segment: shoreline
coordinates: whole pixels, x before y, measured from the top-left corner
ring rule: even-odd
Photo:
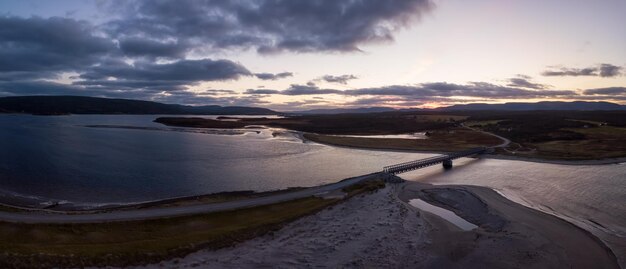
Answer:
[[[216,250],[206,249],[194,252],[185,256],[138,267],[143,268],[192,267],[241,268],[276,267],[284,268],[308,266],[374,268],[388,267],[399,268],[620,268],[614,252],[590,233],[564,220],[515,203],[485,187],[459,185],[439,186],[413,182],[407,182],[400,184],[391,184],[373,193],[360,195],[312,215],[301,218],[270,234],[260,236],[233,246]],[[467,231],[459,228],[435,214],[411,206],[408,201],[419,196],[416,192],[422,188],[428,188],[441,190],[429,202],[437,206],[450,209],[461,217],[478,225],[475,229]],[[489,226],[495,220],[496,225]]]
[[[564,159],[551,159],[536,157],[519,156],[503,154],[493,153],[482,155],[489,159],[518,161],[565,165],[604,165],[626,163],[626,156],[622,157],[602,159],[582,159],[578,160]],[[394,152],[424,153],[427,154],[444,154],[455,151],[422,150],[404,149],[379,147],[381,148],[364,147],[344,145],[320,142],[306,138],[307,132],[300,131],[281,128],[287,133],[291,133],[296,138],[305,143],[313,142],[322,145],[352,149]],[[209,129],[208,134],[225,135],[240,135],[246,132],[254,132],[245,129],[246,127],[239,129],[202,128],[186,127],[163,128],[149,127],[118,126],[112,125],[88,125],[84,127],[142,129],[150,130],[173,131],[185,131],[185,129],[189,129],[193,132],[203,133],[199,129]],[[463,125],[464,128],[493,136],[502,140],[503,143],[493,147],[499,147],[510,142],[508,139],[488,132],[477,130]],[[276,127],[266,126],[262,127],[266,129],[271,129]]]
[[[515,161],[519,161],[550,164],[567,165],[606,165],[626,163],[626,157],[613,158],[607,159],[574,160],[558,159],[551,159],[531,158],[527,157],[498,154],[492,154],[484,154],[480,156],[487,159],[493,159]],[[415,150],[409,149],[381,148],[374,148],[362,147],[324,143],[308,139],[301,133],[299,137],[303,140],[303,143],[314,143],[327,146],[351,149],[374,151],[395,152],[412,153],[435,154],[443,154],[450,153],[450,151]]]
[[[298,191],[310,188],[320,187],[324,185],[309,187],[291,187],[283,189],[259,192],[251,190],[235,191],[228,191],[198,195],[183,196],[153,200],[122,203],[99,203],[77,202],[55,199],[47,199],[43,197],[37,197],[30,195],[24,195],[11,192],[4,192],[0,197],[0,212],[3,211],[2,207],[19,211],[43,212],[55,214],[91,214],[115,211],[126,211],[139,209],[156,208],[173,207],[200,204],[209,204],[253,198],[264,197]],[[340,181],[351,179],[347,178]],[[335,184],[331,183],[326,185]]]
[[[93,214],[139,210],[148,210],[188,207],[234,202],[251,199],[260,199],[275,196],[295,194],[299,192],[315,191],[319,189],[330,188],[335,185],[344,184],[349,181],[361,180],[364,178],[373,178],[378,176],[378,172],[357,176],[345,178],[331,183],[308,187],[292,187],[274,190],[257,192],[252,190],[234,191],[228,191],[198,195],[191,195],[153,200],[124,203],[75,203],[70,201],[25,195],[5,191],[0,193],[0,212],[6,212],[17,211],[47,213],[60,215],[77,214]]]
[[[217,196],[241,193],[251,194],[255,196],[272,195],[272,193],[288,191],[290,189],[301,189],[301,186],[292,188],[261,192],[257,192],[253,190],[233,191],[175,197],[154,200],[122,203],[95,203],[70,201],[59,199],[48,199],[44,197],[38,197],[27,194],[16,193],[0,190],[0,207],[5,207],[11,209],[27,211],[39,211],[62,214],[67,213],[94,213],[106,211],[131,210],[134,208],[142,208],[145,206],[167,206],[172,203],[191,201]],[[583,165],[617,165],[626,163],[626,157],[608,159],[586,160],[561,160],[530,158],[526,157],[497,154],[482,154],[481,158],[488,159],[529,162],[572,166]],[[282,135],[287,135],[302,141],[302,143],[313,143],[326,146],[362,150],[388,152],[403,152],[429,154],[445,154],[449,152],[439,151],[400,149],[369,148],[341,145],[323,143],[308,139],[304,136],[305,132],[286,129]]]
[[[493,189],[487,187],[468,185],[433,185],[417,182],[406,182],[398,194],[398,198],[408,204],[409,200],[418,198],[434,205],[448,210],[478,226],[485,231],[497,234],[503,233],[509,235],[517,233],[532,241],[535,236],[545,237],[550,243],[565,251],[569,264],[575,268],[594,268],[599,265],[600,258],[604,256],[607,263],[597,268],[608,268],[612,267],[619,268],[619,261],[625,257],[618,257],[619,250],[614,250],[605,242],[591,232],[572,223],[558,216],[514,202]],[[560,263],[561,268],[568,263]]]

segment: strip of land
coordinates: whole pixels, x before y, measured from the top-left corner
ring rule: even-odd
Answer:
[[[305,217],[287,225],[281,230],[230,247],[217,250],[202,250],[187,256],[149,265],[148,268],[187,267],[248,268],[277,267],[281,268],[313,266],[326,267],[389,268],[619,268],[614,254],[591,234],[558,218],[515,204],[487,188],[464,186],[435,186],[411,182],[398,185],[391,185],[372,194],[359,196],[310,216]],[[437,216],[410,206],[407,202],[420,197],[434,205],[449,209],[480,227],[470,231],[464,231]]]
[[[329,145],[371,149],[443,152],[462,150],[480,146],[489,147],[498,147],[494,154],[527,160],[540,160],[557,162],[570,161],[601,161],[601,163],[614,163],[626,156],[626,111],[456,111],[437,114],[429,112],[411,112],[295,116],[278,119],[237,119],[229,118],[228,121],[198,118],[168,117],[158,118],[154,121],[170,126],[202,128],[243,128],[250,125],[276,127],[303,132],[306,139]],[[361,137],[369,135],[397,135],[414,133],[421,132],[427,135],[427,139],[376,138]]]
[[[165,209],[185,214],[143,220],[145,210],[116,211],[98,214],[74,215],[33,215],[45,219],[31,224],[0,222],[0,237],[4,239],[0,246],[0,266],[42,268],[54,266],[61,267],[149,265],[146,267],[227,267],[238,268],[319,266],[421,268],[574,268],[619,268],[614,253],[592,234],[556,217],[513,203],[490,189],[476,186],[436,186],[414,182],[385,185],[376,174],[353,178],[318,188],[298,190],[245,200],[255,202],[254,206],[218,208],[207,212],[188,215],[187,206],[145,209],[149,211]],[[437,206],[450,210],[479,228],[469,231],[462,230],[438,216],[412,207],[407,202],[418,198]],[[109,218],[116,212],[135,215],[132,219],[102,222],[102,216]],[[87,216],[96,216],[96,223],[81,223],[92,218]],[[231,201],[217,204],[233,205]],[[58,220],[58,216],[70,216]]]
[[[340,190],[363,181],[376,178],[378,174],[371,174],[360,176],[347,179],[331,184],[287,192],[283,192],[273,195],[255,197],[248,199],[240,199],[218,203],[206,203],[185,205],[170,207],[154,207],[142,208],[135,210],[121,210],[104,212],[96,214],[50,214],[43,212],[14,212],[0,211],[0,221],[16,223],[46,224],[63,223],[83,223],[116,222],[153,219],[168,217],[176,217],[217,212],[247,208],[278,203],[304,198],[324,193]]]
[[[294,220],[314,213],[357,195],[384,187],[384,183],[376,177],[369,177],[343,181],[330,188],[316,189],[315,194],[299,198],[300,195],[292,196],[287,200],[280,199],[276,202],[266,204],[260,203],[254,206],[228,210],[224,209],[207,213],[179,216],[166,216],[156,219],[136,219],[123,221],[87,223],[75,223],[76,218],[63,219],[61,223],[22,223],[0,222],[0,268],[45,268],[99,266],[124,266],[150,263],[181,256],[200,249],[217,249],[227,247],[276,230]],[[96,216],[104,214],[78,215],[79,216]],[[136,210],[130,213],[142,212]]]

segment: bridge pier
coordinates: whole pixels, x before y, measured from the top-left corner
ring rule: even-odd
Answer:
[[[452,160],[451,159],[447,159],[442,162],[444,169],[451,169],[453,166]]]

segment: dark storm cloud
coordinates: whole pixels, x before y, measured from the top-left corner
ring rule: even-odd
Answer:
[[[288,89],[280,91],[281,90],[263,89],[249,89],[244,93],[249,94],[272,95],[276,94],[285,95],[297,96],[298,95],[308,95],[331,94],[342,94],[343,91],[331,89],[320,89],[319,87],[306,85],[292,84]]]
[[[42,77],[50,77],[56,72],[75,70],[98,62],[101,56],[108,54],[117,49],[110,39],[98,36],[93,26],[86,22],[63,18],[41,18],[37,17],[25,18],[0,16],[0,71],[5,78],[8,72],[19,72],[23,75],[30,71],[31,78]]]
[[[127,98],[137,97],[138,90],[180,91],[201,81],[229,80],[252,75],[243,65],[227,60],[176,60],[184,57],[187,49],[184,44],[175,40],[158,40],[147,38],[125,37],[115,40],[88,22],[56,17],[48,18],[31,17],[27,18],[0,16],[0,81],[13,83],[4,83],[2,92],[6,94],[47,94],[46,90],[52,94],[83,94],[87,91],[94,91],[94,94],[105,95],[107,90],[113,95],[122,95],[127,91]],[[72,85],[45,82],[40,79],[59,79],[63,73],[74,72],[79,73]],[[156,58],[168,58],[173,61],[165,63],[157,63]],[[135,58],[132,65],[125,62],[128,57]]]
[[[119,46],[122,52],[126,55],[132,57],[136,56],[140,57],[144,56],[149,57],[180,58],[184,58],[185,54],[189,48],[186,45],[173,41],[164,42],[155,40],[151,40],[143,38],[124,38],[119,40]]]
[[[317,51],[359,51],[358,45],[367,43],[393,40],[393,33],[400,28],[405,27],[433,8],[434,4],[428,0],[363,0],[359,1],[347,0],[290,1],[272,0],[214,1],[153,1],[146,0],[122,4],[117,11],[123,14],[121,19],[108,23],[106,27],[112,35],[119,37],[148,37],[160,40],[173,40],[184,41],[190,46],[200,47],[205,46],[222,49],[239,48],[253,48],[262,53],[273,53],[283,51],[308,52]]]
[[[540,98],[577,95],[574,91],[562,90],[531,90],[519,88],[503,86],[482,82],[472,82],[465,85],[441,82],[434,83],[425,83],[417,85],[394,85],[381,87],[363,88],[349,90],[321,89],[317,86],[299,85],[293,85],[289,88],[283,91],[262,89],[258,90],[249,90],[245,93],[252,94],[270,94],[293,95],[310,95],[335,94],[349,96],[400,96],[406,98],[417,98],[430,99],[442,97],[447,98],[457,96],[487,98]]]
[[[275,73],[277,74],[269,73],[256,73],[253,75],[262,80],[276,80],[285,78],[293,76],[293,73],[289,72],[283,72],[279,73]]]
[[[607,87],[609,88],[605,88],[587,89],[582,92],[586,95],[625,95],[626,97],[626,87]]]
[[[252,49],[262,53],[293,52],[337,52],[358,51],[361,44],[393,40],[395,31],[408,26],[435,6],[430,0],[392,0],[388,1],[366,0],[358,1],[344,0],[291,1],[269,0],[216,1],[209,0],[169,1],[140,1],[112,1],[105,5],[115,9],[114,20],[97,25],[84,21],[67,18],[27,18],[0,16],[0,80],[3,94],[76,94],[147,99],[157,98],[178,98],[185,101],[189,94],[195,94],[207,101],[218,92],[206,92],[204,96],[186,91],[189,86],[205,81],[235,80],[242,76],[254,76],[263,80],[281,79],[294,75],[288,72],[278,73],[253,73],[240,64],[226,60],[188,60],[189,56],[202,55],[224,49]],[[339,93],[338,89],[319,89],[314,84],[294,85],[281,93],[292,95],[303,95]],[[69,73],[74,73],[71,84],[52,83],[41,79],[58,79]],[[352,77],[328,77],[329,81],[343,83]]]
[[[158,102],[174,104],[203,105],[207,105],[238,106],[258,106],[267,104],[267,102],[259,99],[258,97],[249,96],[243,97],[219,97],[204,93],[198,93],[186,91],[182,91],[178,92],[165,94],[150,95],[150,100]]]
[[[180,60],[172,63],[158,64],[148,61],[140,61],[136,62],[132,65],[121,61],[112,61],[91,68],[86,72],[78,76],[84,81],[77,81],[76,84],[87,85],[139,87],[156,87],[161,90],[175,89],[179,86],[195,84],[200,81],[215,81],[237,79],[241,76],[248,76],[252,74],[246,68],[239,64],[228,60],[217,60],[203,59],[201,60]]]
[[[0,82],[0,95],[5,96],[34,95],[71,95],[101,97],[133,99],[147,100],[166,103],[177,104],[204,105],[210,104],[223,105],[250,106],[257,106],[267,104],[267,101],[262,100],[258,97],[252,96],[218,96],[222,94],[236,94],[236,92],[228,90],[206,90],[202,92],[192,92],[184,90],[176,91],[170,91],[165,94],[149,90],[137,88],[123,89],[116,87],[112,88],[70,85],[46,81],[23,81],[19,82]]]
[[[523,75],[518,75],[518,77],[512,78],[509,79],[509,84],[507,84],[507,86],[514,87],[518,87],[534,89],[544,89],[549,88],[549,86],[544,84],[536,83],[530,81],[531,77]]]
[[[622,67],[617,66],[610,64],[601,64],[597,67],[589,67],[580,69],[578,68],[572,68],[562,67],[555,70],[547,70],[541,73],[544,76],[590,76],[611,77],[620,76]]]
[[[345,75],[337,76],[329,75],[325,75],[319,79],[327,82],[343,84],[348,84],[346,83],[350,80],[357,79],[357,77],[353,75]]]

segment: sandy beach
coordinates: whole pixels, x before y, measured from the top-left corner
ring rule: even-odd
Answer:
[[[615,256],[602,242],[589,233],[556,217],[530,209],[510,201],[488,188],[469,186],[436,186],[413,182],[390,185],[372,194],[357,196],[341,204],[296,221],[275,232],[239,244],[233,247],[215,251],[203,250],[184,257],[145,266],[138,268],[265,268],[309,268],[313,267],[332,268],[619,268]],[[464,219],[478,226],[475,230],[465,231],[436,215],[417,209],[407,203],[416,197],[434,205],[451,210]]]

